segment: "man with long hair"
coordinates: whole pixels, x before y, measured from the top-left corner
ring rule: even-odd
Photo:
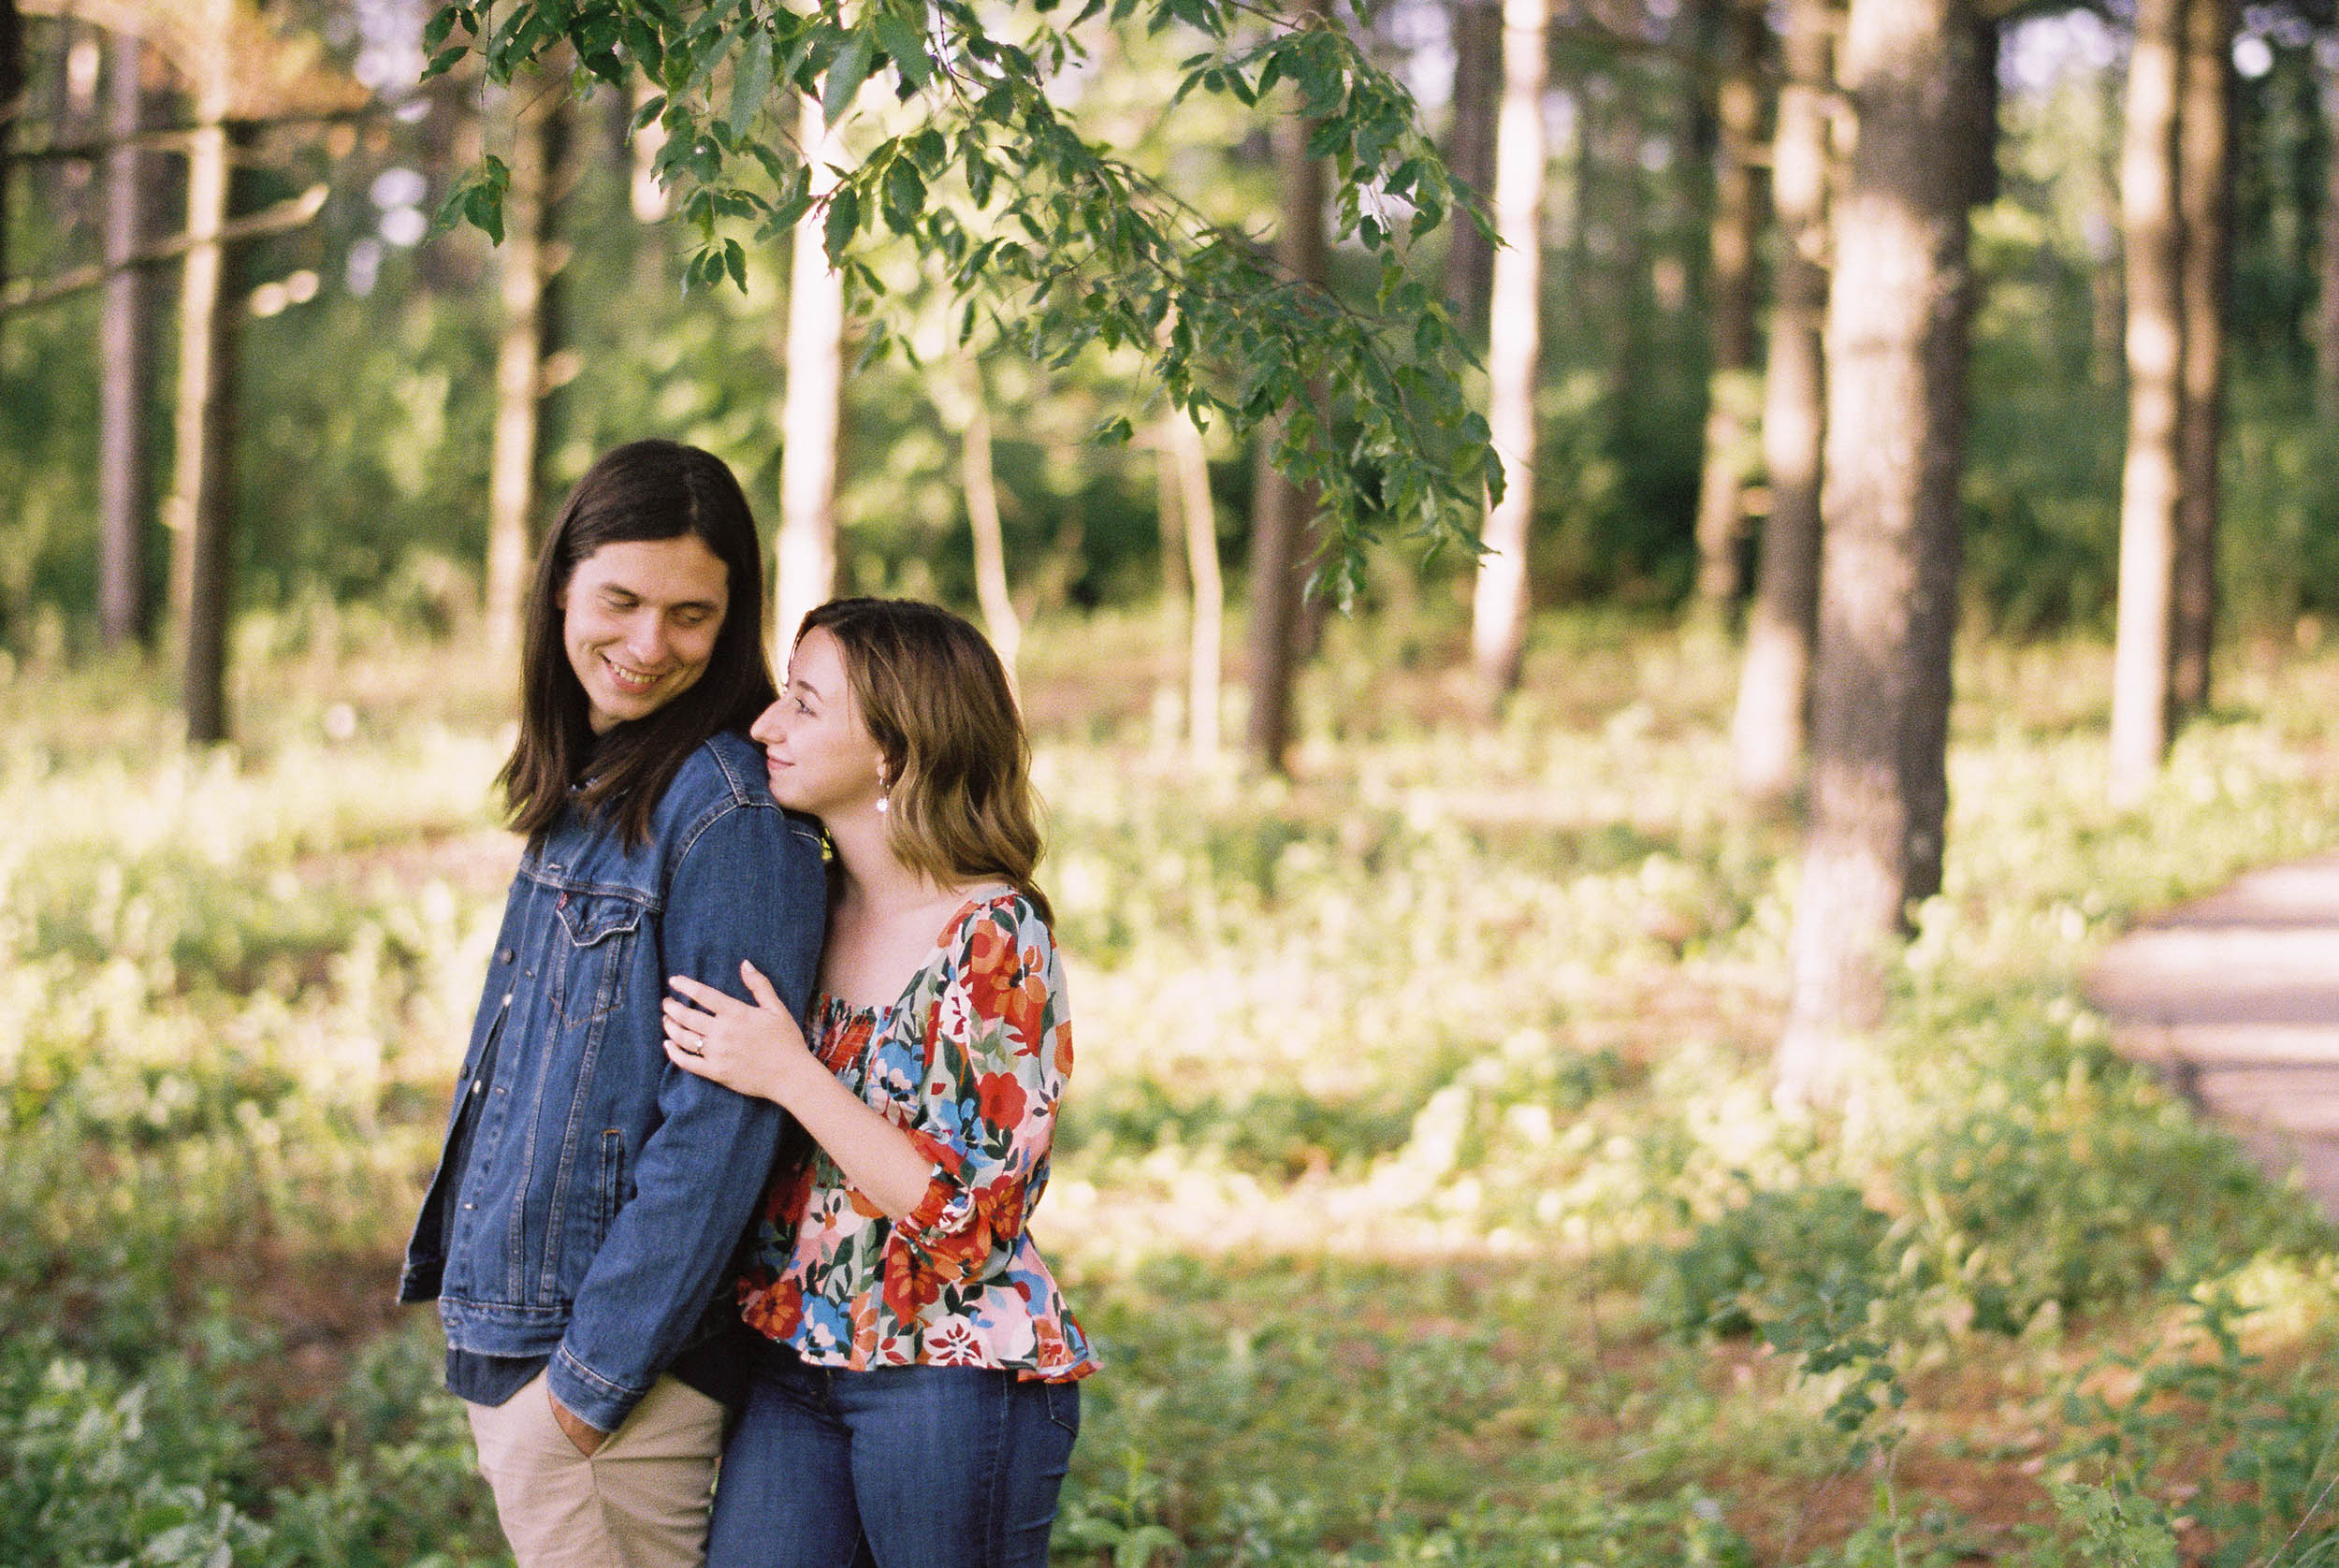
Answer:
[[[745,961],[772,977],[786,1006],[804,1010],[823,932],[824,885],[818,830],[773,803],[760,750],[742,732],[775,695],[765,643],[761,542],[740,487],[719,459],[673,442],[639,441],[606,453],[576,486],[545,544],[527,614],[519,739],[498,781],[513,827],[526,837],[457,1090],[445,1146],[409,1248],[400,1299],[437,1301],[448,1342],[447,1387],[468,1403],[482,1468],[521,1568],[691,1568],[704,1558],[710,1482],[738,1367],[725,1338],[733,1258],[772,1165],[785,1119],[776,1107],[671,1067],[663,1054],[660,1006],[669,975],[731,980]]]

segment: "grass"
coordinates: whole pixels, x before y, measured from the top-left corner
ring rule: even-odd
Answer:
[[[2339,836],[2339,658],[2245,644],[2221,667],[2218,711],[2186,733],[2160,788],[2128,812],[2102,803],[2104,650],[2085,645],[1974,645],[1961,653],[1948,887],[1925,907],[1858,1119],[1820,1126],[1772,1111],[1765,1069],[1781,1011],[1794,835],[1722,789],[1734,661],[1721,640],[1605,616],[1540,625],[1524,693],[1494,726],[1466,724],[1442,631],[1339,622],[1305,690],[1296,778],[1273,783],[1185,759],[1174,738],[1177,667],[1151,617],[1037,628],[1024,671],[1054,846],[1046,870],[1070,955],[1079,1068],[1039,1234],[1104,1353],[1057,1544],[1064,1563],[1879,1563],[2312,1562],[2335,1546],[2332,1233],[2113,1050],[2076,986],[2089,959],[2141,914]],[[201,755],[173,746],[159,683],[133,666],[14,672],[0,774],[0,1561],[488,1565],[501,1553],[458,1411],[437,1390],[433,1324],[386,1305],[395,1256],[428,1169],[513,850],[485,799],[507,734],[499,683],[461,649],[384,646],[359,620],[246,628],[242,748]]]

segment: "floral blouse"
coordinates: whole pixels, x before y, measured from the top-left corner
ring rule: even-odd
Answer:
[[[813,1145],[782,1161],[766,1197],[738,1291],[746,1323],[817,1365],[857,1370],[908,1364],[995,1366],[1052,1382],[1081,1378],[1099,1366],[1024,1227],[1046,1185],[1056,1108],[1073,1060],[1061,971],[1052,931],[1029,899],[1013,892],[970,901],[952,918],[928,961],[890,1006],[859,1009],[829,997],[819,1004],[814,1049],[838,1078],[914,1140],[935,1170],[922,1202],[898,1223],[852,1188],[828,1154]]]

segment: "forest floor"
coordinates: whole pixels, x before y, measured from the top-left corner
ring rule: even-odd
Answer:
[[[2149,918],[2106,950],[2086,979],[2086,995],[2113,1024],[2114,1044],[2126,1054],[2158,1067],[2177,1090],[2230,1130],[2277,1179],[2295,1172],[2326,1214],[2339,1220],[2339,855],[2326,855],[2252,871],[2216,893]]]

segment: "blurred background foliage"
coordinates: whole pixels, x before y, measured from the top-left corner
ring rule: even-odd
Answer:
[[[327,135],[274,133],[252,181],[280,196],[323,175],[333,192],[317,223],[247,249],[241,295],[270,312],[248,323],[234,536],[241,603],[279,611],[308,601],[371,603],[404,626],[444,632],[476,602],[492,408],[493,256],[476,231],[427,232],[419,222],[480,147],[474,87],[440,82],[404,109]],[[1563,39],[1546,111],[1556,131],[1545,287],[1547,323],[1535,563],[1539,602],[1678,606],[1695,574],[1694,507],[1705,399],[1706,125],[1693,79],[1671,58]],[[2018,635],[2109,627],[2124,403],[2115,338],[2119,36],[2087,11],[2015,24],[2004,47],[1999,196],[1975,216],[1983,304],[1977,324],[1967,498],[1969,600],[1980,624]],[[755,255],[747,291],[683,292],[670,234],[634,219],[619,108],[607,94],[581,106],[569,155],[542,481],[555,498],[602,448],[647,429],[705,445],[734,464],[764,511],[776,500],[787,279],[784,249]],[[2255,35],[2240,90],[2223,578],[2232,622],[2266,626],[2329,611],[2339,593],[2328,481],[2312,401],[2313,260],[2326,151],[2312,36],[2288,23]],[[1016,592],[1037,608],[1143,604],[1162,589],[1157,491],[1148,454],[1084,442],[1100,419],[1150,406],[1132,362],[1095,354],[1055,371],[994,352],[987,366],[1003,517]],[[21,658],[87,650],[94,643],[96,296],[8,317],[0,354],[8,390],[0,424],[0,644]],[[952,430],[935,412],[950,370],[932,293],[905,255],[879,260],[888,318],[930,351],[923,367],[889,355],[848,376],[836,513],[845,586],[973,599]],[[1223,221],[1257,225],[1274,203],[1259,122],[1225,98],[1199,93],[1164,114],[1178,40],[1103,40],[1091,67],[1074,77],[1084,124]],[[30,165],[31,196],[11,211],[10,253],[35,273],[93,254],[86,166]],[[1439,9],[1414,4],[1372,14],[1375,42],[1421,88],[1432,117],[1450,61]],[[1214,451],[1224,545],[1240,566],[1250,457]],[[1638,156],[1621,167],[1583,138],[1630,105]],[[33,20],[36,54],[90,47],[91,30]],[[346,21],[324,9],[306,19],[350,54],[370,47]]]

